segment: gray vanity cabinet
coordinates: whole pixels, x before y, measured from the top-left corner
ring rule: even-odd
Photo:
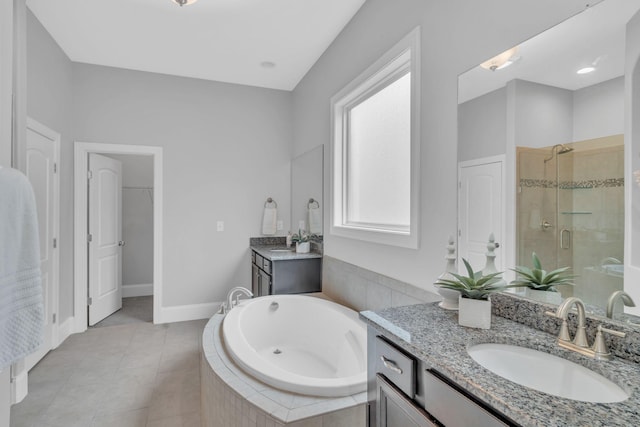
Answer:
[[[271,257],[263,256],[255,250],[252,250],[252,291],[255,297],[260,296],[276,294],[293,294],[317,292],[321,292],[321,257],[309,258],[310,257],[298,258],[290,255],[285,259],[279,259]]]
[[[421,360],[406,352],[384,337],[378,335],[369,327],[368,336],[368,365],[369,427],[429,427],[433,426],[458,427],[492,427],[517,426],[517,424],[507,419],[483,402],[471,397],[458,386],[428,366]]]

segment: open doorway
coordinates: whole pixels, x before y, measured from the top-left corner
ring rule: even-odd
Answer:
[[[121,183],[112,185],[107,181],[105,188],[117,186],[120,193],[115,196],[121,205],[122,217],[120,224],[121,234],[112,239],[119,247],[120,265],[113,269],[115,275],[121,274],[120,288],[111,296],[117,300],[118,306],[104,312],[104,317],[119,309],[124,300],[124,308],[118,316],[130,317],[150,317],[151,310],[153,323],[158,323],[158,312],[161,305],[160,293],[162,280],[161,270],[162,238],[162,147],[75,142],[74,183],[74,260],[74,313],[77,333],[86,330],[89,323],[88,314],[92,314],[91,324],[98,323],[92,311],[95,298],[100,296],[95,290],[95,269],[88,265],[94,262],[93,254],[94,248],[88,241],[97,232],[89,227],[95,221],[89,221],[90,207],[99,205],[91,200],[88,171],[92,159],[103,158],[122,166]],[[127,322],[126,318],[117,318],[106,323]]]

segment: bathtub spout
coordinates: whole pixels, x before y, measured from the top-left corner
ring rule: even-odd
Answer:
[[[238,304],[241,293],[250,298],[253,297],[253,293],[249,289],[239,286],[231,289],[227,295],[227,303],[226,307],[227,311],[231,310],[234,306]],[[235,297],[235,302],[233,298],[235,294],[240,294]]]

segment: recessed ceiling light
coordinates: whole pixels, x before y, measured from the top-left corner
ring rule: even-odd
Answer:
[[[580,69],[577,71],[577,74],[587,74],[592,72],[595,71],[596,68],[592,66],[588,66]]]
[[[198,0],[171,0],[175,3],[182,7],[182,6],[186,5],[190,5],[196,2]]]
[[[505,68],[509,66],[521,58],[516,56],[518,52],[518,46],[516,46],[480,64],[482,68],[493,71],[499,70]]]
[[[268,61],[262,61],[260,65],[264,68],[269,68],[267,69],[274,68],[275,68],[276,64],[274,62]]]

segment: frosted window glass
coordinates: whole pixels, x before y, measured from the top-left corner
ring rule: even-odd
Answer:
[[[410,72],[349,110],[349,132],[346,159],[347,163],[346,172],[347,207],[346,214],[347,223],[388,225],[408,230],[410,223],[410,208],[411,170],[410,166],[411,140],[410,116],[411,110],[411,79]]]

